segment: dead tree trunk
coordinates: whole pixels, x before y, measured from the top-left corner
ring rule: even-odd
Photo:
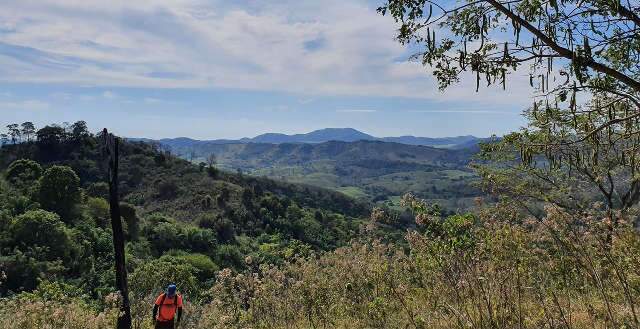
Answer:
[[[115,268],[116,286],[121,295],[122,301],[117,326],[118,329],[131,329],[131,317],[129,297],[128,292],[127,275],[125,259],[125,252],[124,248],[125,242],[120,212],[118,190],[118,149],[119,139],[108,132],[105,127],[103,133],[106,155],[108,162],[108,173],[109,195],[111,222],[113,234],[113,242],[115,257]]]

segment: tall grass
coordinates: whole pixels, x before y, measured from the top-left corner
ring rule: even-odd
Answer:
[[[299,261],[280,268],[262,267],[258,273],[233,275],[228,271],[221,272],[216,285],[212,288],[213,302],[205,306],[201,328],[635,328],[639,326],[637,305],[640,292],[640,236],[632,227],[622,225],[612,233],[595,218],[575,218],[550,207],[547,218],[540,222],[516,223],[493,221],[486,215],[482,221],[470,216],[453,216],[431,229],[441,231],[437,234],[407,232],[410,249],[407,253],[395,247],[376,242],[365,244],[359,243],[313,259]]]

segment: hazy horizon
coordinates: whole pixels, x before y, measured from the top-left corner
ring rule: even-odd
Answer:
[[[441,136],[435,137],[430,136],[404,135],[382,136],[378,136],[374,134],[371,134],[366,131],[364,131],[350,127],[327,127],[308,131],[306,131],[299,133],[270,132],[236,138],[193,138],[189,136],[181,136],[167,137],[157,138],[142,136],[122,136],[127,138],[154,139],[172,139],[187,138],[195,140],[205,141],[222,140],[239,140],[245,138],[254,138],[262,135],[271,133],[276,134],[284,134],[289,136],[299,134],[307,134],[318,130],[329,129],[354,129],[359,132],[370,135],[377,138],[396,137],[411,137],[438,138],[459,137],[472,136],[478,138],[486,138],[491,136],[462,135]]]

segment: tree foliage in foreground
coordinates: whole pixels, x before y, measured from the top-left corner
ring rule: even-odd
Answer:
[[[476,78],[476,91],[483,85],[499,84],[507,89],[509,73],[528,71],[534,99],[532,107],[525,112],[529,124],[526,128],[508,135],[499,143],[486,146],[484,159],[490,161],[490,166],[480,166],[485,187],[498,194],[511,197],[539,216],[530,201],[539,204],[550,202],[567,210],[584,212],[596,201],[602,201],[602,208],[614,222],[640,200],[640,38],[640,5],[639,1],[562,0],[537,1],[521,0],[511,1],[489,0],[452,2],[423,0],[414,1],[388,0],[378,11],[390,15],[399,23],[398,38],[403,44],[411,44],[421,49],[414,57],[431,66],[442,90],[469,74]]]

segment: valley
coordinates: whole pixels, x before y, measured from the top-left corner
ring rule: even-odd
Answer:
[[[406,193],[410,192],[433,203],[438,204],[449,211],[466,210],[473,206],[473,199],[482,195],[473,183],[478,179],[469,166],[478,149],[477,143],[484,140],[472,137],[434,138],[415,137],[377,138],[353,129],[326,129],[305,134],[295,135],[271,134],[234,141],[229,140],[201,141],[182,138],[147,141],[158,143],[180,157],[194,163],[207,162],[214,156],[218,168],[287,182],[310,185],[334,190],[360,200],[399,209],[399,198]],[[414,142],[410,144],[387,141],[391,139]],[[419,140],[432,145],[415,145]]]

